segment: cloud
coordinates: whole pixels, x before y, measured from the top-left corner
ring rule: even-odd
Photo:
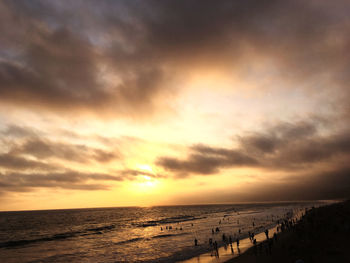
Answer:
[[[249,201],[256,200],[272,201],[275,200],[320,200],[344,198],[348,198],[350,194],[350,178],[349,180],[350,169],[347,164],[343,164],[321,171],[302,172],[298,174],[292,174],[283,180],[281,181],[275,181],[267,180],[258,184],[247,186],[244,193],[243,192],[241,198]]]
[[[83,163],[87,163],[93,161],[101,162],[102,163],[107,162],[118,159],[119,157],[117,153],[109,151],[96,148],[89,147],[85,145],[69,143],[53,142],[47,139],[29,138],[24,142],[20,145],[11,149],[11,153],[19,155],[22,154],[28,154],[35,157],[39,159],[47,159],[52,158],[61,159],[67,161],[73,161]]]
[[[201,145],[197,145],[190,148],[193,153],[189,156],[187,160],[179,160],[175,158],[167,157],[161,157],[157,160],[156,164],[163,167],[167,170],[174,171],[180,174],[180,177],[183,177],[189,173],[204,174],[213,174],[219,172],[220,169],[223,168],[235,166],[237,167],[242,166],[256,166],[258,163],[258,161],[251,157],[232,149],[217,148]]]
[[[4,168],[8,169],[17,170],[37,169],[44,170],[53,170],[57,169],[57,166],[47,163],[39,161],[33,160],[32,160],[18,156],[13,155],[6,153],[4,154],[0,154],[0,168]]]
[[[66,172],[54,173],[12,173],[0,174],[0,191],[8,191],[20,192],[31,191],[37,188],[59,188],[77,190],[107,190],[111,187],[105,184],[98,184],[88,182],[90,181],[114,181],[119,182],[123,180],[123,177],[106,174],[94,173],[85,173],[73,171],[64,171]]]
[[[206,194],[190,193],[185,193],[179,196],[177,201],[184,202],[189,199],[193,204],[204,203],[210,203],[214,201],[220,203],[250,202],[279,201],[290,201],[315,200],[348,199],[350,194],[349,167],[345,165],[321,172],[316,172],[296,174],[292,174],[283,180],[277,180],[274,178],[264,177],[255,183],[248,182],[240,185],[237,187],[233,186],[227,189],[219,189],[212,187],[206,190]]]
[[[69,21],[73,24],[68,24],[64,21],[70,20],[48,3],[38,1],[31,4],[4,3],[0,6],[1,12],[5,14],[3,23],[12,25],[19,29],[17,34],[12,34],[8,28],[3,28],[3,38],[7,40],[3,42],[3,48],[8,50],[7,54],[0,55],[0,83],[1,101],[23,107],[37,108],[58,111],[80,110],[101,113],[111,112],[115,115],[131,115],[135,112],[141,113],[147,111],[152,111],[153,101],[159,91],[159,87],[163,79],[163,73],[159,65],[145,65],[141,67],[135,67],[140,63],[135,61],[133,65],[123,66],[129,64],[128,58],[117,57],[111,60],[111,53],[92,41],[90,32],[86,35],[80,33],[86,30],[86,24],[79,28],[73,26],[78,21]],[[38,7],[52,15],[49,19],[41,12],[37,12]],[[13,44],[23,39],[19,48]]]
[[[7,137],[11,136],[12,137],[20,137],[18,138],[25,137],[34,137],[41,133],[40,132],[32,128],[24,127],[16,125],[8,125],[6,128],[6,129],[0,131],[0,135],[1,134]]]
[[[129,180],[133,180],[135,177],[142,176],[147,176],[153,178],[166,178],[166,176],[158,173],[150,172],[141,170],[129,169],[123,169],[125,170],[121,170],[117,171],[118,174],[124,178]]]
[[[0,194],[3,192],[26,192],[33,191],[38,188],[60,188],[70,190],[111,190],[112,185],[106,183],[106,181],[115,182],[121,182],[126,180],[131,181],[135,180],[140,176],[147,176],[153,178],[166,178],[162,175],[145,171],[128,169],[116,171],[112,173],[98,173],[82,172],[74,170],[65,169],[61,167],[62,171],[58,172],[54,171],[23,172],[24,168],[17,172],[12,172],[0,173]],[[97,182],[103,181],[103,183],[94,183]],[[113,187],[118,186],[113,183]],[[0,166],[1,164],[1,158],[0,160]]]
[[[242,1],[222,1],[218,2],[185,0],[181,1],[152,1],[132,3],[128,1],[111,2],[107,1],[90,1],[60,4],[44,1],[4,1],[0,6],[1,25],[0,82],[1,101],[23,107],[41,107],[49,110],[60,111],[80,110],[121,115],[141,115],[155,111],[160,104],[163,108],[169,95],[174,94],[173,81],[179,77],[183,79],[187,72],[200,67],[214,67],[238,71],[246,81],[261,74],[261,68],[255,69],[256,61],[265,60],[272,62],[276,79],[283,79],[283,83],[292,82],[294,87],[312,81],[315,77],[325,79],[325,85],[330,85],[335,89],[344,88],[349,79],[347,47],[350,41],[348,35],[350,28],[347,14],[350,9],[349,2],[340,0],[331,4],[327,1],[260,1],[256,0]],[[342,89],[341,93],[348,98],[349,94]],[[335,101],[340,101],[344,96],[340,96]]]
[[[50,139],[51,133],[39,131],[35,129],[24,126],[9,125],[0,131],[2,136],[0,158],[0,194],[7,192],[21,192],[34,191],[38,188],[59,188],[75,190],[108,190],[112,187],[107,181],[121,182],[126,180],[131,181],[136,180],[140,177],[147,176],[153,178],[166,178],[161,174],[153,172],[126,168],[117,170],[111,172],[112,168],[108,168],[108,162],[121,162],[124,158],[116,147],[124,140],[135,142],[136,138],[127,137],[123,138],[108,138],[95,136],[84,138],[84,140],[96,139],[97,142],[102,142],[104,146],[100,148],[75,143],[74,141],[59,141],[57,137],[55,141]],[[98,172],[94,173],[85,171],[87,165],[95,165],[95,169],[103,170],[108,172]],[[73,138],[76,139],[80,136],[73,132]]]
[[[295,123],[280,123],[262,133],[255,133],[251,135],[242,136],[238,137],[238,147],[234,149],[213,147],[206,145],[194,145],[189,148],[190,153],[186,159],[180,159],[172,157],[164,156],[158,158],[156,164],[162,167],[166,170],[174,172],[176,176],[183,177],[192,174],[199,174],[206,175],[219,173],[222,169],[242,167],[260,168],[273,171],[292,171],[312,168],[314,164],[334,162],[346,158],[350,153],[350,137],[347,132],[325,136],[320,136],[318,133],[317,123],[307,122]]]
[[[2,134],[2,142],[3,148],[8,149],[7,152],[2,155],[2,158],[7,160],[7,165],[15,168],[15,165],[10,165],[16,163],[18,164],[17,169],[22,169],[26,163],[26,168],[35,167],[39,166],[40,163],[43,168],[45,164],[36,160],[48,160],[52,159],[61,160],[69,162],[88,163],[94,162],[101,163],[106,163],[111,161],[120,159],[122,154],[114,147],[109,147],[114,149],[112,150],[88,146],[83,144],[79,144],[71,142],[67,142],[55,141],[48,139],[49,134],[38,131],[32,128],[13,125],[9,125],[5,129],[0,130],[0,134]],[[30,161],[25,158],[29,156],[32,160]],[[3,163],[5,166],[5,161]]]

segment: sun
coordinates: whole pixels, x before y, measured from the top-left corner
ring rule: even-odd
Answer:
[[[160,182],[153,176],[154,172],[151,166],[147,164],[137,164],[135,165],[140,174],[138,175],[136,180],[132,183],[132,190],[140,193],[150,193],[159,190],[158,187]]]
[[[142,177],[146,180],[143,182],[144,185],[148,187],[152,187],[155,186],[156,182],[155,180],[148,176],[144,176]]]

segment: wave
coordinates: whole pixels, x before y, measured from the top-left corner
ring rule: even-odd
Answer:
[[[158,220],[153,220],[147,221],[143,223],[137,225],[137,226],[141,227],[158,226],[156,225],[168,224],[184,222],[189,221],[206,218],[207,217],[198,217],[186,215],[182,215],[184,216],[171,217]]]
[[[105,225],[107,226],[103,226],[94,228],[88,228],[81,231],[76,231],[66,232],[54,234],[50,236],[37,238],[35,239],[30,239],[16,240],[4,242],[0,243],[0,248],[9,248],[14,247],[23,246],[39,242],[55,241],[56,240],[72,238],[78,236],[82,236],[98,234],[102,234],[101,230],[102,231],[109,230],[115,228],[115,225]]]
[[[164,234],[153,236],[152,239],[163,238],[177,236],[188,235],[188,233],[181,233],[177,234]]]
[[[134,238],[127,240],[121,241],[116,243],[114,243],[118,245],[131,243],[139,241],[145,241],[153,239],[164,238],[177,236],[188,235],[188,233],[180,233],[178,234],[162,234],[153,236],[148,238],[144,238],[140,237],[138,238]]]
[[[134,238],[132,239],[128,239],[130,240],[121,241],[114,244],[124,244],[131,243],[143,240],[146,238]]]
[[[34,239],[25,240],[27,239],[21,240],[9,241],[1,243],[0,244],[0,248],[8,248],[12,247],[23,246],[28,245],[33,243],[50,241],[68,238],[75,236],[72,232],[72,234],[65,234],[61,233],[63,234],[58,234],[48,237],[46,237]]]
[[[115,225],[108,225],[106,226],[105,226],[93,228],[86,229],[86,231],[97,231],[110,230],[115,228]]]

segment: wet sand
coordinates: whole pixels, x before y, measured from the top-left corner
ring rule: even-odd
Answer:
[[[214,251],[202,254],[197,257],[187,260],[181,262],[184,263],[217,263],[230,262],[228,260],[239,256],[246,252],[252,245],[252,244],[249,238],[245,238],[240,240],[239,246],[239,250],[238,250],[236,242],[234,241],[232,245],[233,250],[233,254],[230,245],[219,247],[218,250],[219,257],[215,256],[215,255]],[[267,239],[264,232],[255,235],[257,242],[262,242]],[[277,232],[277,231],[276,227],[274,227],[269,229],[269,233],[272,235]]]
[[[292,227],[277,235],[277,241],[272,242],[271,251],[269,251],[267,241],[261,242],[256,248],[252,247],[238,257],[225,261],[228,263],[247,263],[268,262],[272,263],[277,262],[293,263],[300,262],[310,263],[314,262],[321,263],[325,262],[329,263],[333,262],[340,263],[350,262],[350,243],[349,239],[350,235],[350,201],[339,203],[313,209],[307,212],[305,216]],[[263,247],[260,251],[259,246]]]
[[[185,263],[218,263],[231,262],[228,260],[239,257],[251,248],[253,245],[252,241],[247,237],[240,239],[239,244],[239,250],[237,244],[235,240],[233,240],[232,247],[228,244],[226,246],[222,246],[218,248],[218,257],[213,249],[207,253],[201,254],[196,257],[180,262]],[[266,241],[266,234],[262,231],[266,228],[257,227],[257,232],[259,228],[261,232],[256,233],[254,237],[258,243],[262,243],[262,242]],[[299,220],[301,217],[304,211],[303,209],[299,209],[294,211],[293,217],[288,219]],[[272,237],[275,233],[278,234],[277,228],[277,224],[275,226],[268,228],[269,232],[269,236]]]

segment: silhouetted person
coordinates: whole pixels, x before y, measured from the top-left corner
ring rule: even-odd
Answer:
[[[198,241],[195,237],[194,243],[196,247],[198,245]]]
[[[217,257],[219,257],[218,249],[218,245],[216,241],[214,243],[214,249]]]
[[[224,233],[222,236],[222,239],[225,243],[226,241],[226,237]]]
[[[234,250],[231,242],[230,246],[232,255],[233,253],[234,255]]]
[[[237,248],[239,248],[239,242],[240,242],[238,238],[236,240]]]
[[[269,230],[267,228],[265,231],[266,238],[269,239]]]
[[[212,227],[212,234],[214,234],[214,229]]]

